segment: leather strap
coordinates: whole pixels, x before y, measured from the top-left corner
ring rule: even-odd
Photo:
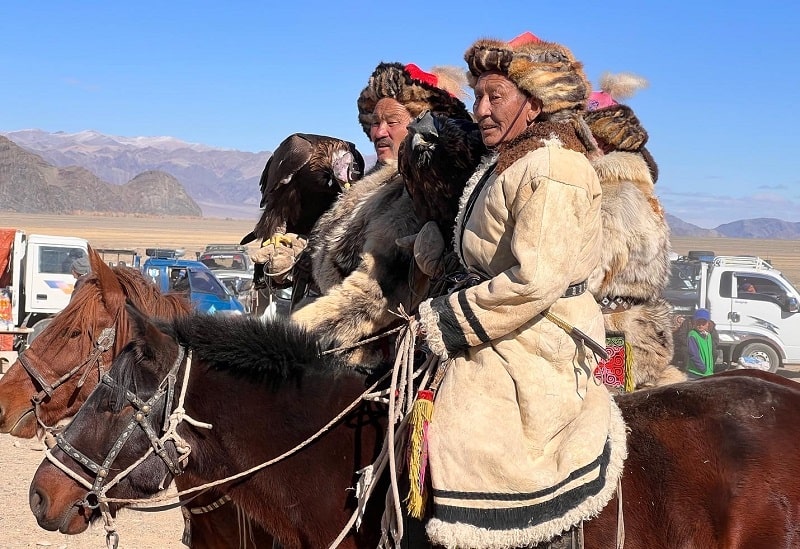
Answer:
[[[574,297],[578,296],[584,293],[587,289],[587,282],[586,280],[569,286],[562,295],[561,297],[565,298]]]

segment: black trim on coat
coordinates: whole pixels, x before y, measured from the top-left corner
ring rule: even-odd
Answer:
[[[437,324],[441,333],[443,342],[448,354],[453,354],[468,348],[469,346],[465,336],[458,322],[454,311],[450,305],[447,296],[443,298],[437,299],[431,304],[437,312],[439,320]]]
[[[608,466],[610,461],[611,447],[610,441],[607,441],[602,454],[592,464],[585,466],[590,468],[599,466],[599,473],[597,478],[544,502],[521,507],[484,509],[437,504],[434,498],[433,517],[448,523],[462,523],[481,528],[496,530],[529,528],[561,517],[570,510],[577,507],[588,498],[597,495],[605,486]],[[457,492],[433,490],[434,497],[443,496],[453,499],[478,499],[502,501],[517,499],[517,494],[507,498],[503,498],[504,494],[484,494],[473,492]],[[553,487],[532,494],[545,494],[557,488]],[[469,494],[469,498],[458,498],[459,494]]]
[[[457,297],[459,305],[462,309],[462,313],[476,336],[481,342],[485,343],[490,341],[490,338],[484,329],[479,320],[472,310],[467,299],[465,291],[459,291]]]

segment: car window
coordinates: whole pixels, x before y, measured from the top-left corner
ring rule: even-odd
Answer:
[[[164,288],[162,280],[162,269],[155,267],[149,266],[144,269],[144,273],[149,280],[161,290]]]
[[[192,292],[196,292],[212,294],[223,300],[228,300],[228,295],[226,291],[218,281],[209,273],[205,271],[195,271],[193,270],[189,272],[189,284],[191,287]]]
[[[208,268],[213,270],[217,269],[232,270],[245,270],[247,269],[245,256],[241,253],[205,253],[200,256],[200,261],[205,264]]]

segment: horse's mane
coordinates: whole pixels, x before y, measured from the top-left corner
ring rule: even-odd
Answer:
[[[137,309],[153,317],[169,319],[188,314],[192,309],[191,304],[180,294],[163,294],[157,286],[153,284],[137,269],[122,267],[112,268],[124,292],[126,297]]]
[[[188,317],[177,318],[169,323],[169,327],[178,341],[193,351],[195,360],[199,359],[215,370],[226,371],[235,376],[258,383],[266,383],[274,390],[287,381],[297,380],[306,375],[320,374],[325,375],[355,371],[336,355],[322,353],[333,346],[333,342],[306,330],[281,316],[264,322],[252,317],[226,317],[196,313]]]
[[[125,315],[125,304],[128,300],[139,310],[150,316],[167,319],[190,314],[191,304],[181,295],[164,294],[139,271],[128,267],[113,267],[90,273],[80,279],[69,303],[64,310],[53,318],[49,327],[39,336],[46,345],[58,345],[60,340],[73,334],[90,333],[97,337],[101,327],[97,324],[100,314],[104,309],[114,316]],[[119,326],[115,352],[119,352],[127,337],[127,326]]]

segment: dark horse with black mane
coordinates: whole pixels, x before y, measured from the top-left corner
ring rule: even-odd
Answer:
[[[630,430],[622,488],[626,549],[796,547],[800,542],[800,463],[795,457],[800,449],[800,390],[778,376],[735,374],[682,383],[620,396],[617,400]],[[214,424],[211,431],[183,423],[177,430],[192,450],[184,471],[196,484],[222,478],[274,458],[307,438],[357,398],[367,385],[365,377],[321,352],[325,344],[283,323],[262,324],[255,320],[200,317],[174,320],[167,325],[155,325],[135,314],[138,336],[116,360],[107,380],[97,388],[65,432],[51,456],[89,483],[99,478],[63,451],[73,447],[91,462],[102,463],[135,413],[133,404],[152,399],[172,370],[178,380],[174,391],[178,394],[188,360],[178,359],[182,346],[192,358],[184,409],[193,419]],[[356,471],[370,463],[380,446],[386,419],[382,405],[363,404],[323,436],[293,456],[237,482],[229,491],[231,498],[287,547],[324,547],[336,538],[355,504],[352,490]],[[85,505],[99,498],[47,460],[38,469],[30,488],[30,506],[41,527],[76,534],[101,515]],[[163,460],[152,455],[105,494],[110,498],[137,498],[154,495],[170,470]],[[616,498],[598,516],[584,525],[586,548],[614,547],[618,523]],[[380,532],[378,516],[384,502],[380,490],[359,532],[345,539],[343,547],[376,547]],[[133,464],[151,445],[144,431],[135,430],[111,465],[115,473]],[[158,433],[164,418],[163,399],[146,419]]]
[[[90,249],[91,273],[81,278],[67,306],[40,334],[0,380],[0,432],[23,438],[33,438],[40,427],[37,420],[45,425],[53,425],[75,414],[94,388],[104,371],[130,340],[128,315],[125,305],[128,301],[150,316],[168,319],[191,313],[191,304],[180,294],[163,294],[137,270],[124,267],[110,268]],[[188,518],[184,541],[195,549],[210,549],[271,547],[272,537],[257,526],[251,529],[238,527],[246,525],[235,506],[219,503],[227,500],[218,488],[200,495],[187,504],[184,513]],[[183,488],[189,488],[182,478],[176,483]],[[104,337],[111,331],[114,337]]]

